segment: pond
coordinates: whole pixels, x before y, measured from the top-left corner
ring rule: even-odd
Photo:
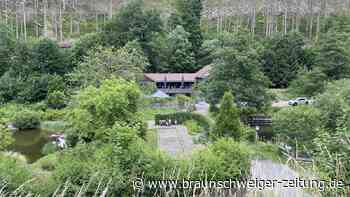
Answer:
[[[32,163],[44,156],[42,153],[42,149],[46,143],[50,142],[49,136],[49,132],[46,131],[41,129],[36,129],[34,130],[30,130],[16,131],[13,133],[14,143],[10,146],[8,150],[11,151],[21,153],[26,158],[28,163]]]

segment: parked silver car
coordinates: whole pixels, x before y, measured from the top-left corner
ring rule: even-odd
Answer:
[[[311,101],[304,97],[300,97],[298,98],[297,98],[293,100],[289,100],[288,103],[288,104],[292,106],[296,106],[302,104],[306,104],[306,105],[310,103],[311,103]]]

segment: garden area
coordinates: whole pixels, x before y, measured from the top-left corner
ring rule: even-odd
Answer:
[[[210,17],[210,8],[218,8],[211,1],[191,0],[176,0],[169,5],[163,1],[133,0],[120,4],[118,9],[113,10],[113,0],[107,14],[81,2],[62,1],[62,6],[48,1],[23,2],[21,12],[18,5],[8,1],[0,2],[0,196],[105,197],[135,196],[225,196],[275,196],[292,197],[315,196],[349,196],[350,192],[350,16],[341,11],[326,15],[318,14],[316,21],[307,17],[315,15],[290,15],[281,13],[268,17],[260,9],[244,21],[245,16],[229,15]],[[184,180],[214,181],[223,180],[245,181],[250,180],[287,180],[296,179],[337,181],[337,187],[276,187],[268,188],[248,187],[210,188],[206,187],[174,188],[168,185],[155,188],[147,187],[147,181]],[[175,87],[166,87],[166,82],[181,84],[181,88],[186,88],[187,93],[170,95],[163,92],[157,97],[157,92]],[[161,73],[166,78],[153,81],[146,78],[147,73]],[[194,77],[202,68],[210,68],[207,74]],[[53,22],[47,15],[49,10],[54,11]],[[171,78],[171,73],[180,76],[181,80]],[[65,37],[70,43],[61,45]],[[79,9],[79,21],[74,19]],[[37,14],[31,15],[31,10],[37,10]],[[305,98],[304,102],[298,102],[298,98]],[[142,186],[135,185],[141,179]],[[11,11],[17,15],[7,15]],[[158,8],[151,5],[163,6]]]

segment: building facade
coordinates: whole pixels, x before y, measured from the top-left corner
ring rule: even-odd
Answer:
[[[211,66],[206,66],[201,69],[195,73],[145,73],[144,76],[144,83],[154,83],[155,87],[160,91],[164,92],[170,96],[174,96],[178,94],[182,94],[184,95],[191,96],[193,92],[194,85],[199,82],[208,77],[210,72]]]

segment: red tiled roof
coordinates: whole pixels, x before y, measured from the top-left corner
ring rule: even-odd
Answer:
[[[146,73],[145,76],[147,79],[156,82],[162,82],[166,81],[171,82],[179,82],[183,81],[190,82],[195,82],[196,76],[195,74],[183,73]]]
[[[188,82],[195,82],[197,78],[204,78],[208,76],[210,71],[211,67],[210,65],[204,67],[195,73],[145,73],[144,75],[147,80],[150,80],[156,82],[162,82],[166,81],[171,82],[179,82],[183,81]]]

